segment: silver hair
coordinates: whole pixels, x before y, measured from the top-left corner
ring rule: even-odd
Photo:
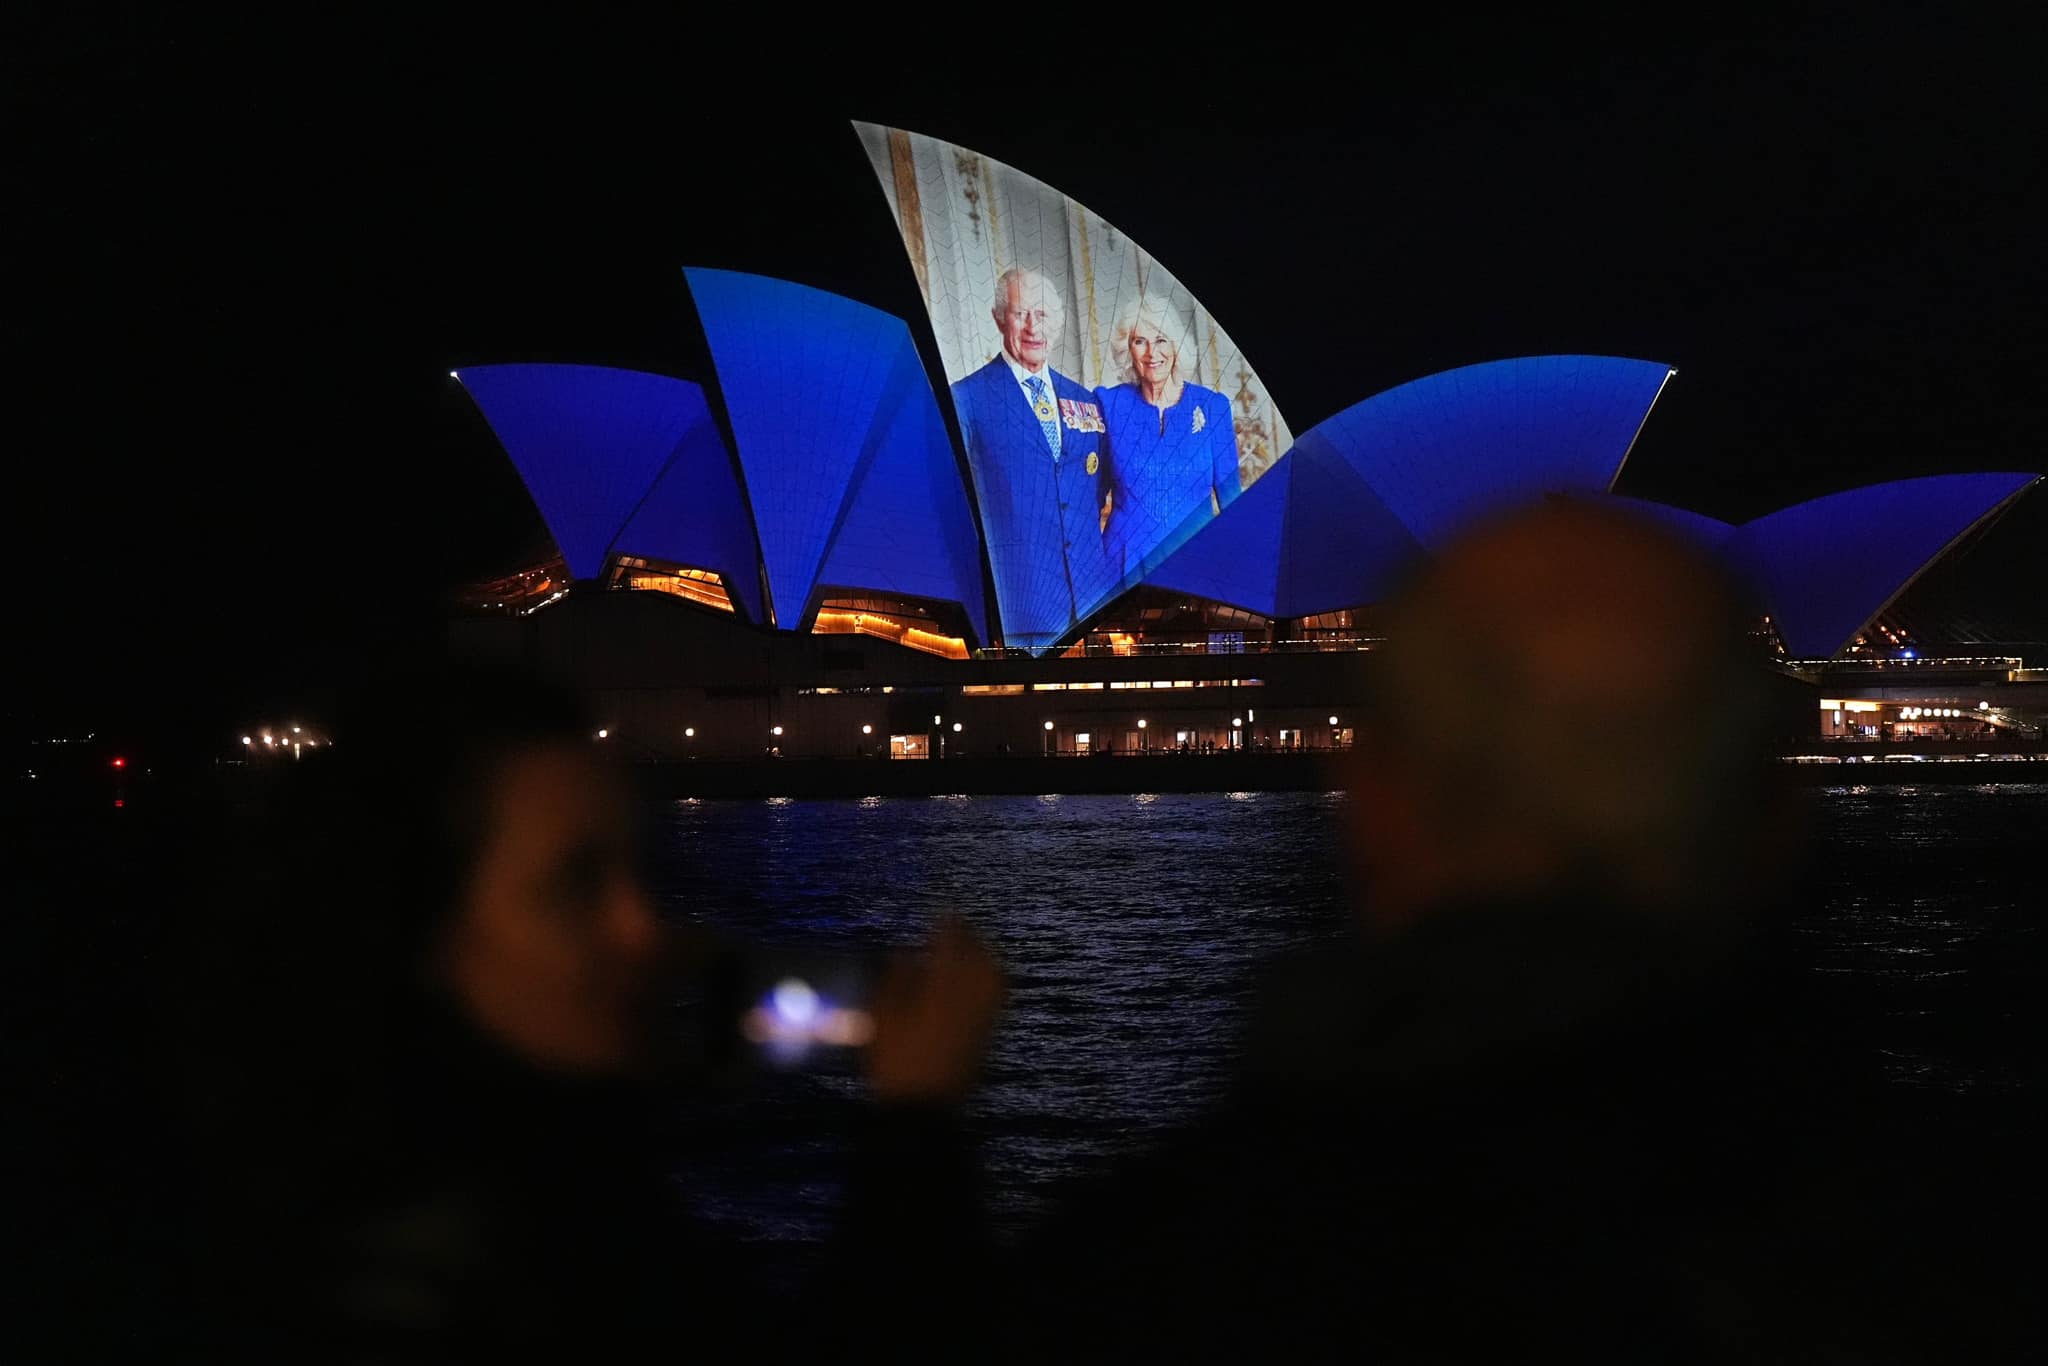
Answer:
[[[1064,305],[1051,281],[1038,269],[1019,266],[1013,266],[1003,271],[996,279],[992,299],[992,311],[999,315],[1007,312],[1009,308],[1009,287],[1013,281],[1021,281],[1027,277],[1037,278],[1044,286],[1049,313],[1054,312],[1064,320]]]
[[[1184,381],[1189,377],[1180,370],[1181,358],[1188,348],[1189,330],[1180,322],[1179,313],[1165,299],[1156,296],[1142,299],[1121,317],[1113,329],[1110,349],[1112,368],[1118,381],[1125,384],[1136,383],[1135,371],[1130,357],[1129,342],[1133,333],[1149,329],[1167,336],[1175,348],[1175,371]]]

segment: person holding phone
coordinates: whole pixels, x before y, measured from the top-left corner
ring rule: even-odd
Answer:
[[[799,1320],[774,1308],[678,1200],[660,1123],[678,1060],[666,1005],[705,943],[663,923],[640,875],[633,808],[572,698],[521,679],[420,678],[370,696],[319,769],[302,773],[253,843],[269,853],[212,947],[215,973],[195,994],[202,1207],[195,1288],[214,1306],[201,1333],[216,1356],[298,1360],[609,1359],[650,1340],[743,1331],[770,1357]],[[845,1255],[862,1268],[968,1234],[969,1195],[936,1189],[973,1171],[947,1113],[969,1084],[1003,992],[993,961],[963,925],[947,925],[925,958],[896,963],[876,996],[866,1060],[877,1102],[861,1137],[853,1203],[896,1212],[886,1235]]]

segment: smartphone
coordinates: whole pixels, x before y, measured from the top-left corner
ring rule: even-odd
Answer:
[[[719,1037],[708,1040],[711,1058],[728,1064],[750,1064],[778,1069],[841,1065],[871,1040],[875,1024],[869,1007],[881,960],[853,955],[764,946],[742,946],[724,952],[708,977],[702,1003],[704,1024]]]

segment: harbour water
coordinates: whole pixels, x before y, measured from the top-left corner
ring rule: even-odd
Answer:
[[[1341,933],[1345,914],[1343,793],[1220,794],[664,802],[652,810],[655,885],[669,911],[766,943],[847,955],[915,942],[941,909],[961,911],[994,946],[1011,977],[1011,996],[970,1121],[983,1146],[995,1216],[1009,1233],[1027,1227],[1059,1188],[1194,1116],[1219,1093],[1258,964],[1274,954]],[[2048,785],[1830,787],[1809,793],[1809,856],[1783,897],[1847,1038],[1874,1051],[1896,1084],[1988,1104],[2042,1085],[2030,1041],[2042,1038],[2048,986],[2048,916],[2042,906]],[[704,1216],[753,1242],[808,1245],[828,1229],[843,1155],[842,1123],[860,1088],[843,1069],[799,1069],[771,1076],[738,1096],[691,1108],[678,1167]]]

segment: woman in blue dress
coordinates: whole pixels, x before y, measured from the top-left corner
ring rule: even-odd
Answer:
[[[1241,488],[1230,402],[1220,393],[1182,379],[1180,372],[1185,335],[1173,310],[1154,300],[1145,300],[1114,329],[1111,349],[1121,384],[1096,390],[1118,479],[1106,530],[1112,562],[1121,562],[1126,578],[1149,570],[1238,494]]]

